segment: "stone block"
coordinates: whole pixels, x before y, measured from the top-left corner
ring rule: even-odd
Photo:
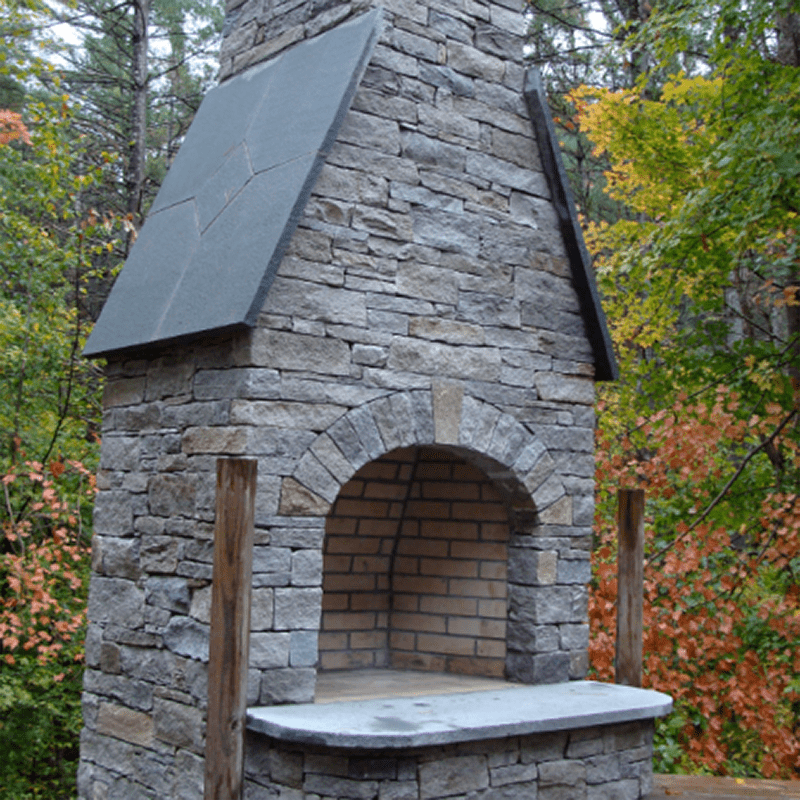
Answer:
[[[588,800],[638,800],[641,796],[639,782],[638,780],[629,779],[609,782],[599,785],[588,785],[586,799]]]
[[[540,587],[532,587],[509,584],[509,620],[516,620],[527,621],[537,624],[551,624],[576,622],[576,597],[573,589],[569,587],[554,586]]]
[[[494,293],[461,291],[459,295],[458,312],[458,317],[473,324],[484,326],[495,325],[502,325],[511,328],[520,328],[520,305]]]
[[[140,442],[138,437],[110,436],[103,437],[101,450],[100,467],[106,469],[132,471],[139,469],[140,463]]]
[[[191,603],[191,594],[186,579],[176,577],[149,577],[145,583],[145,600],[149,604],[182,614],[188,613]]]
[[[567,402],[585,405],[590,405],[594,403],[594,382],[589,378],[567,376],[549,372],[540,372],[535,375],[535,384],[541,399],[550,402]]]
[[[319,321],[327,323],[349,324],[363,327],[366,323],[366,310],[362,293],[348,291],[340,287],[332,287],[297,279],[278,276],[273,282],[263,308],[263,313],[276,313],[287,314],[305,321]]]
[[[603,755],[593,755],[584,759],[586,766],[586,779],[589,784],[601,784],[622,779],[621,771],[620,758],[618,753]],[[599,747],[602,748],[602,740],[599,736],[595,738]],[[571,755],[570,750],[572,745],[568,750],[568,755]]]
[[[250,666],[257,669],[273,669],[289,666],[290,637],[288,633],[260,632],[252,632],[250,638]]]
[[[138,539],[117,538],[105,536],[95,535],[93,542],[93,563],[96,549],[100,557],[100,565],[93,566],[95,570],[109,577],[127,578],[134,581],[138,579],[141,573],[139,558],[140,544]]]
[[[508,578],[511,583],[533,586],[548,586],[556,583],[558,562],[558,555],[556,551],[552,550],[541,551],[515,548],[509,560],[509,569]]]
[[[397,287],[400,294],[436,302],[447,303],[453,305],[458,303],[458,291],[455,274],[439,267],[429,266],[413,263],[399,265],[397,276]],[[413,331],[409,330],[412,336]]]
[[[531,622],[513,621],[507,625],[507,637],[506,644],[509,652],[534,653],[552,652],[561,649],[559,634],[557,627],[553,625],[537,625]]]
[[[209,627],[187,616],[176,616],[171,619],[163,633],[164,644],[173,652],[200,661],[207,662],[209,649]]]
[[[90,587],[87,615],[89,620],[100,625],[118,625],[122,627],[133,629],[141,627],[144,622],[144,592],[129,580],[117,578],[106,578],[94,574]]]
[[[293,586],[320,586],[322,583],[322,555],[320,551],[316,550],[300,550],[292,553],[291,564],[291,582]]]
[[[589,642],[589,628],[588,624],[566,624],[559,626],[559,633],[562,650],[576,650],[588,648]]]
[[[271,368],[301,371],[332,375],[350,375],[350,350],[345,342],[331,339],[259,328],[253,331],[251,350],[252,358],[257,365]]]
[[[418,800],[419,796],[419,788],[416,780],[407,780],[403,781],[382,781],[379,787],[378,800]]]
[[[321,431],[332,425],[345,410],[339,406],[321,403],[317,404],[266,400],[262,401],[234,400],[231,405],[231,421],[237,424],[282,428]],[[297,368],[302,369],[303,364],[297,364]]]
[[[94,532],[100,534],[107,534],[113,536],[129,536],[133,534],[133,498],[129,492],[113,491],[100,491],[95,497],[93,523]]]
[[[550,474],[545,481],[533,489],[532,484],[535,482],[531,473],[525,478],[525,485],[532,490],[532,498],[536,507],[540,510],[540,522],[541,520],[541,515],[547,508],[555,503],[564,496],[565,490],[562,482],[559,476],[555,474]],[[544,458],[537,466],[537,473],[539,467],[545,467]]]
[[[578,786],[586,782],[586,767],[580,760],[563,760],[549,761],[539,765],[539,783],[541,788],[552,785],[573,786]]]
[[[291,631],[290,638],[289,667],[313,667],[317,664],[318,658],[318,632],[315,630],[303,630],[299,631]]]
[[[293,478],[289,477],[283,480],[281,487],[279,511],[280,515],[289,517],[298,516],[324,517],[330,509],[330,503],[323,498],[316,495]]]
[[[533,658],[533,682],[538,684],[561,683],[570,680],[570,654],[561,652],[552,652],[550,653],[536,654]]]
[[[485,344],[485,333],[482,326],[444,319],[427,317],[413,317],[408,322],[408,336],[453,344],[480,345]]]
[[[318,630],[321,612],[322,589],[318,587],[308,588],[275,588],[275,630],[296,630],[301,629]]]
[[[502,81],[505,71],[505,66],[502,60],[467,44],[455,40],[447,43],[447,64],[457,72],[474,77],[492,81]]]
[[[229,427],[202,427],[200,428],[188,428],[183,435],[182,442],[182,451],[190,455],[201,453],[209,453],[221,455],[240,455],[246,452],[247,432],[245,428]]]
[[[563,496],[541,511],[539,515],[540,524],[545,525],[571,526],[573,522],[573,506],[572,497],[567,496]]]
[[[569,741],[565,753],[566,757],[573,759],[585,759],[589,756],[597,755],[603,753],[603,741],[602,732],[600,726],[570,731],[569,736]]]
[[[478,791],[489,787],[489,776],[486,756],[477,755],[467,755],[440,759],[419,765],[419,774],[420,798],[424,800]]]
[[[372,402],[369,407],[373,418],[383,441],[385,453],[412,443],[410,440],[413,435],[414,428],[410,405],[407,395],[397,393]]]
[[[386,453],[386,448],[369,405],[352,410],[346,418],[353,428],[364,451],[367,455],[369,460],[377,458]],[[362,465],[354,462],[354,466],[360,467]]]
[[[535,782],[538,774],[538,768],[536,764],[514,764],[505,766],[501,766],[490,769],[490,781],[492,787],[523,783]]]
[[[438,32],[451,39],[470,45],[473,39],[473,28],[467,23],[446,12],[442,9],[431,7],[428,19],[428,24],[431,29]]]
[[[462,413],[462,406],[464,391],[462,384],[454,382],[445,382],[434,380],[432,391],[435,437],[435,441],[440,444],[458,444]]]
[[[339,132],[338,140],[365,148],[372,148],[393,155],[400,154],[400,130],[396,121],[350,109]],[[396,53],[394,59],[402,60],[406,68],[414,73],[418,71],[415,59],[403,59]],[[386,58],[390,57],[385,49]]]
[[[355,344],[353,347],[353,361],[358,364],[363,364],[369,366],[375,366],[380,367],[385,365],[388,353],[385,347],[373,345],[363,345]]]
[[[573,560],[561,559],[558,564],[558,584],[587,584],[591,579],[591,565],[589,559]]]
[[[180,544],[174,537],[154,535],[142,535],[140,542],[139,556],[141,569],[148,573],[173,573],[176,569],[180,552]]]
[[[302,458],[293,473],[293,477],[316,495],[324,498],[331,503],[336,499],[340,489],[340,482],[333,476],[313,453],[309,451]]]
[[[536,734],[520,737],[520,763],[538,763],[558,760],[562,759],[567,744],[568,736],[567,731],[544,734]]]
[[[511,162],[485,153],[477,152],[469,152],[465,167],[467,174],[485,179],[509,190],[515,189],[530,195],[549,197],[549,189],[543,174],[529,170],[523,170]]]
[[[259,544],[254,546],[253,555],[253,574],[256,575],[264,573],[279,573],[288,575],[291,568],[291,552],[288,548],[276,546],[272,544],[266,545]]]
[[[195,477],[190,475],[158,474],[151,477],[148,483],[148,505],[151,514],[158,516],[191,516],[195,513],[196,493]]]
[[[490,381],[497,380],[500,373],[500,359],[498,351],[488,348],[480,348],[464,346],[459,347],[432,342],[397,337],[391,346],[388,364],[389,369],[432,375]],[[465,416],[462,420],[462,429],[464,426]]]
[[[274,590],[271,588],[254,588],[251,593],[251,631],[264,631],[273,629],[274,605]]]
[[[135,405],[143,402],[146,384],[144,375],[131,378],[116,378],[108,380],[105,385],[103,395],[103,407],[108,408]]]
[[[140,746],[149,747],[153,744],[155,729],[152,715],[112,703],[100,702],[97,721],[97,732],[106,735]]]
[[[174,781],[171,791],[171,797],[175,800],[195,800],[202,795],[204,784],[204,760],[199,756],[186,750],[179,750],[176,754],[175,760]]]
[[[478,25],[475,34],[475,44],[477,48],[507,62],[519,57],[522,50],[522,40],[520,36],[498,28],[492,25]],[[507,63],[504,77],[507,81],[510,64]],[[519,17],[522,17],[521,13],[517,12]]]
[[[290,669],[276,669],[268,670],[262,673],[260,700],[261,705],[269,705],[285,703],[308,703],[313,701],[316,679],[316,670],[311,668],[292,668]]]
[[[204,737],[203,713],[201,709],[162,698],[154,698],[153,716],[156,736],[159,740],[171,745],[188,748],[197,752],[202,752]]]
[[[495,408],[487,404],[479,402],[469,396],[464,399],[462,407],[462,416],[459,434],[459,444],[481,453],[485,452],[491,440],[496,425],[501,413]]]
[[[176,353],[174,356],[156,359],[148,364],[145,399],[151,401],[174,397],[191,395],[192,380],[195,367],[192,359],[186,358]]]
[[[378,795],[378,783],[374,781],[360,781],[311,773],[306,774],[303,785],[303,790],[305,797],[309,797],[310,793],[315,793],[329,797],[335,797],[341,800],[372,800]]]

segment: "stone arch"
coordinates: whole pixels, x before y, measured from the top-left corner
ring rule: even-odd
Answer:
[[[360,469],[394,451],[405,448],[435,447],[452,453],[479,469],[501,493],[508,512],[507,597],[504,670],[505,678],[527,683],[555,682],[584,677],[587,664],[588,627],[585,623],[589,556],[586,542],[579,542],[581,529],[572,525],[572,498],[548,450],[535,434],[510,414],[465,393],[458,383],[441,383],[428,390],[399,391],[371,401],[346,413],[314,440],[291,475],[283,480],[280,514],[285,517],[315,517],[324,529],[327,517],[342,488]]]
[[[465,394],[458,383],[441,383],[431,389],[401,391],[370,401],[346,413],[317,437],[301,458],[291,476],[284,479],[281,494],[281,514],[287,516],[325,516],[344,484],[364,465],[397,448],[424,445],[453,446],[467,454],[467,460],[479,467],[504,493],[511,509],[524,515],[553,513],[559,505],[569,501],[567,490],[545,445],[524,425],[513,416],[488,403]]]

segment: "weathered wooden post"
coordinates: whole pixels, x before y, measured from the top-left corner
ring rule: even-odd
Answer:
[[[250,625],[250,606],[257,464],[256,460],[231,458],[217,460],[216,513],[211,611],[208,689],[209,695],[205,755],[204,800],[239,800],[242,794],[247,681]]]
[[[642,685],[643,609],[644,512],[645,491],[640,489],[626,490],[618,491],[618,584],[615,683],[638,687]]]

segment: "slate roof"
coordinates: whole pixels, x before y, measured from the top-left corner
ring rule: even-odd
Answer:
[[[215,88],[206,95],[84,349],[85,356],[107,356],[118,351],[254,324],[290,239],[346,113],[377,38],[380,15],[379,8],[301,44]]]
[[[280,263],[366,67],[380,29],[380,8],[303,42],[215,88],[206,95],[83,351],[87,357],[105,357],[186,338],[254,325]],[[533,68],[527,73],[524,92],[556,209],[588,333],[595,355],[595,379],[612,380],[618,376],[615,358],[538,72]]]

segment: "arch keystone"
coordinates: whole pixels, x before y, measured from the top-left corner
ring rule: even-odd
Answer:
[[[455,445],[459,444],[459,432],[461,425],[464,390],[462,384],[453,382],[434,381],[432,388],[433,411],[434,421],[434,441],[438,444],[448,444]]]

